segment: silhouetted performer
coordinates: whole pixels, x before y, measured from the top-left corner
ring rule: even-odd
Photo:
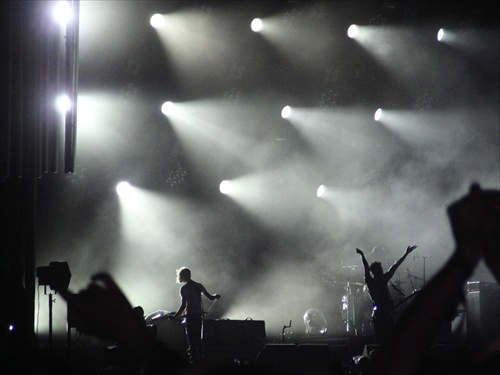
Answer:
[[[204,295],[211,300],[219,299],[221,295],[215,294],[210,294],[201,283],[196,282],[191,279],[191,270],[185,267],[177,270],[177,282],[183,284],[180,289],[181,304],[178,310],[170,318],[175,318],[182,315],[184,318],[183,323],[185,326],[185,330],[189,347],[188,351],[191,361],[195,362],[199,360],[203,357],[202,328],[203,328],[203,308],[201,295]]]
[[[394,275],[397,269],[405,259],[417,246],[408,246],[403,256],[394,263],[385,274],[380,262],[374,262],[369,266],[364,254],[362,250],[356,248],[356,252],[361,256],[365,272],[365,282],[368,288],[373,305],[372,318],[375,331],[375,338],[378,343],[383,343],[392,330],[394,325],[394,307],[387,284]]]

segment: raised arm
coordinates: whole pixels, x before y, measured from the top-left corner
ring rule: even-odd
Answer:
[[[418,247],[417,245],[412,245],[414,246],[408,246],[403,256],[396,261],[390,268],[387,273],[389,279],[391,279],[394,275],[397,269],[403,262],[410,253]]]
[[[360,255],[361,257],[364,268],[365,274],[365,278],[370,277],[370,272],[368,263],[363,252],[363,251],[358,248],[356,249],[356,253]]]
[[[492,200],[496,200],[496,215],[488,215],[487,210],[481,198],[485,195],[478,186],[473,185],[469,194],[447,208],[456,244],[455,252],[443,267],[421,291],[399,320],[393,339],[385,349],[387,357],[380,372],[389,375],[395,375],[403,373],[410,375],[417,374],[426,357],[426,351],[430,346],[436,333],[443,322],[453,314],[463,297],[463,286],[481,258],[482,254],[488,250],[490,243],[494,248],[499,249],[500,239],[498,233],[491,224],[498,225],[498,204],[500,195],[499,191],[491,192]],[[492,242],[484,242],[485,237],[491,238]]]

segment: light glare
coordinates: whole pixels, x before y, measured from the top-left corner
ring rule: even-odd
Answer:
[[[379,121],[381,119],[383,114],[383,110],[380,108],[378,108],[375,113],[374,115],[374,119],[375,121]]]
[[[320,185],[317,190],[317,197],[319,198],[323,196],[325,192],[325,187],[324,185]]]
[[[62,96],[57,97],[56,102],[56,107],[59,112],[63,114],[65,114],[71,107],[71,101],[68,96],[64,95],[60,95]]]
[[[444,40],[446,33],[444,29],[443,28],[439,29],[439,30],[437,34],[437,40],[440,42]]]
[[[263,22],[261,19],[257,18],[254,18],[251,23],[251,27],[252,31],[256,32],[260,32],[262,30],[263,26]]]
[[[128,182],[124,181],[119,183],[118,183],[116,187],[117,194],[122,197],[126,195],[131,191],[131,186]]]
[[[72,18],[72,11],[70,5],[65,1],[59,1],[54,7],[53,12],[53,16],[57,23],[58,22],[60,25],[65,26]]]
[[[223,180],[220,184],[219,188],[221,193],[224,194],[228,194],[231,190],[231,182],[227,180]]]
[[[282,109],[281,114],[282,118],[284,118],[285,119],[290,117],[292,113],[292,108],[290,106],[286,106]]]
[[[155,14],[151,17],[150,22],[151,26],[155,28],[160,28],[164,26],[165,24],[165,19],[163,15],[159,14]]]
[[[350,38],[354,38],[358,35],[359,31],[359,29],[357,25],[355,23],[348,28],[347,34]]]
[[[162,113],[167,116],[172,115],[175,111],[175,105],[173,102],[169,101],[168,101],[164,103],[161,108]]]

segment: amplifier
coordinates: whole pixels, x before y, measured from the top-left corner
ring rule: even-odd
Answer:
[[[260,346],[264,345],[266,340],[265,325],[265,321],[245,320],[224,320],[204,319],[204,341],[205,345],[209,345],[224,347],[235,347],[256,346]]]

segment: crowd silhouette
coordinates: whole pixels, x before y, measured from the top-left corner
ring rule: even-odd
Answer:
[[[447,211],[455,243],[455,251],[446,263],[411,302],[398,320],[385,341],[379,347],[349,366],[332,360],[324,375],[414,375],[443,374],[466,375],[484,374],[489,375],[497,374],[500,367],[500,334],[484,345],[473,347],[465,345],[457,347],[433,348],[433,341],[440,326],[454,314],[459,304],[464,301],[464,285],[480,261],[484,260],[498,283],[500,279],[500,219],[499,210],[500,192],[496,190],[482,190],[478,184],[473,184],[466,195],[449,206]],[[174,351],[156,337],[153,331],[144,324],[144,319],[138,319],[138,308],[134,309],[120,288],[108,273],[100,273],[92,276],[88,286],[76,294],[65,290],[59,291],[63,298],[72,305],[82,324],[80,329],[87,334],[115,341],[125,352],[134,357],[139,365],[129,372],[143,375],[174,374],[276,374],[276,368],[271,369],[259,363],[221,363],[202,360],[194,364],[189,363],[184,356]],[[55,369],[64,369],[53,373],[64,373],[72,364],[59,365],[51,363]],[[10,365],[3,363],[8,371],[27,367],[14,363]],[[24,351],[22,355],[32,355],[34,359],[42,360],[33,352]],[[25,373],[45,373],[40,370]],[[220,296],[208,294],[214,299]],[[178,313],[184,308],[181,304]]]

